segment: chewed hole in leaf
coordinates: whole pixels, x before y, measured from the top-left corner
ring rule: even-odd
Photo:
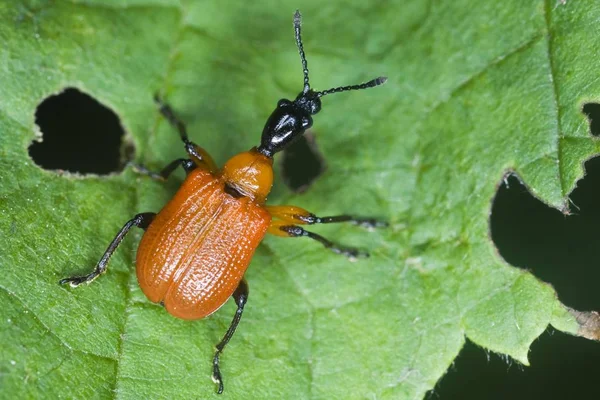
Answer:
[[[107,174],[120,171],[133,153],[132,146],[123,146],[123,140],[125,133],[116,114],[111,110],[90,96],[74,88],[68,88],[61,93],[50,96],[43,100],[37,108],[35,115],[35,120],[42,133],[42,141],[34,140],[29,148],[29,153],[34,162],[40,167],[50,170],[60,170],[84,174]]]
[[[600,225],[600,159],[596,157],[585,163],[586,177],[579,181],[577,187],[570,195],[571,215],[566,215],[534,198],[516,177],[511,176],[500,186],[492,208],[491,223],[492,238],[502,257],[509,263],[529,270],[542,281],[551,283],[556,290],[561,301],[565,304],[576,309],[587,310],[600,310],[600,296],[596,286],[600,278],[600,271],[597,267],[600,256],[600,236],[598,232]]]
[[[324,159],[317,146],[315,136],[311,132],[307,132],[291,144],[283,153],[281,160],[282,176],[285,183],[291,190],[297,193],[305,192],[311,185],[326,169],[326,164]]]
[[[590,129],[590,133],[594,136],[600,136],[600,104],[596,103],[587,103],[583,105],[582,111],[587,117],[589,121]]]

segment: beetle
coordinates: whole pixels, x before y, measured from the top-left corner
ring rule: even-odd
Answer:
[[[324,91],[314,91],[309,85],[309,72],[301,38],[301,15],[297,10],[294,16],[294,32],[304,74],[304,87],[294,100],[281,99],[265,124],[259,146],[230,158],[220,170],[210,155],[202,148],[190,140],[184,123],[178,119],[171,107],[155,95],[161,113],[178,131],[188,156],[173,161],[159,172],[153,172],[140,165],[135,167],[138,172],[163,181],[180,166],[186,171],[186,178],[174,196],[159,213],[148,212],[137,214],[122,227],[90,274],[62,279],[59,283],[74,287],[91,282],[106,271],[109,259],[133,226],[144,230],[136,255],[136,273],[141,289],[150,301],[162,304],[169,313],[176,317],[191,320],[207,317],[219,309],[232,296],[238,308],[228,329],[217,345],[213,360],[212,380],[217,384],[217,393],[222,393],[224,388],[219,365],[220,356],[238,326],[250,292],[244,274],[257,247],[267,233],[282,237],[307,237],[317,241],[332,251],[352,259],[367,257],[368,253],[349,247],[338,246],[322,236],[304,229],[301,225],[347,222],[370,228],[387,226],[385,222],[370,218],[360,218],[347,215],[320,217],[302,208],[288,205],[267,206],[266,201],[273,183],[273,156],[283,150],[313,125],[313,116],[321,110],[321,98],[334,93],[371,88],[385,83],[386,77],[379,77],[362,84],[332,88]]]

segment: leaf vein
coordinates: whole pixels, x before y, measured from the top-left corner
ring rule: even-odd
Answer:
[[[561,172],[562,165],[561,160],[562,151],[561,140],[563,138],[563,134],[560,125],[561,110],[559,106],[559,93],[555,77],[556,73],[554,62],[552,55],[551,19],[551,9],[550,0],[545,0],[544,5],[544,19],[546,27],[546,34],[545,36],[549,70],[550,74],[549,77],[552,87],[556,118],[556,144],[558,168],[558,177],[561,189],[562,198],[566,196],[566,184],[562,173]]]

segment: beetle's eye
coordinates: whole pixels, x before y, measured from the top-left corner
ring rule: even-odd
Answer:
[[[307,129],[307,128],[311,127],[313,122],[311,117],[302,117],[302,125],[303,129]]]
[[[321,103],[320,99],[317,98],[310,102],[311,110],[311,114],[313,114],[313,115],[317,113],[321,110]]]

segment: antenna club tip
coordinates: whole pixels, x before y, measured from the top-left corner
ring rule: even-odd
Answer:
[[[376,86],[377,85],[381,85],[387,82],[388,78],[384,76],[381,76],[375,79]]]
[[[294,25],[298,25],[297,26],[301,25],[301,14],[299,10],[297,9],[294,14]]]

